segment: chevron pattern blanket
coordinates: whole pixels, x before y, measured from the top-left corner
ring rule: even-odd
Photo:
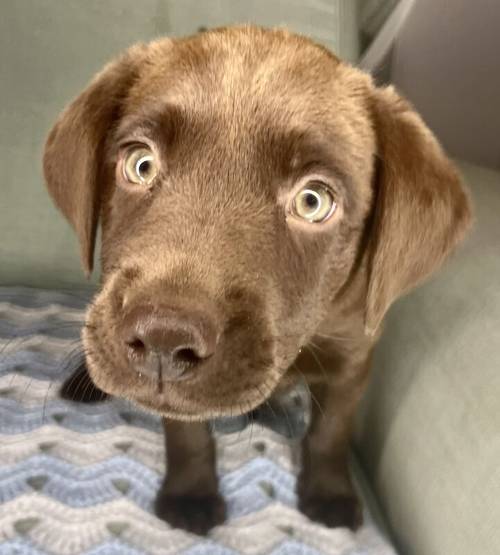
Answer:
[[[321,555],[394,555],[392,549],[367,516],[365,526],[355,534],[345,529],[330,530],[309,521],[296,510],[294,463],[289,444],[277,434],[263,429],[251,428],[237,434],[221,436],[218,441],[221,490],[228,502],[229,518],[227,524],[214,530],[208,538],[201,538],[170,528],[152,514],[152,502],[164,471],[163,441],[158,417],[144,412],[122,400],[114,399],[93,406],[62,401],[57,395],[60,382],[70,373],[80,355],[79,336],[87,296],[17,288],[0,288],[0,555],[55,555],[179,555]]]

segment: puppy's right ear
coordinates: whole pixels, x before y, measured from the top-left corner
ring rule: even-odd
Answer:
[[[46,141],[43,159],[43,168],[47,187],[55,203],[73,227],[79,239],[82,264],[87,276],[92,272],[95,240],[100,210],[100,189],[99,184],[105,140],[109,130],[121,115],[123,103],[131,87],[137,79],[141,61],[144,57],[147,47],[143,45],[137,45],[128,50],[123,56],[108,65],[97,75],[83,92],[64,110],[51,130]]]

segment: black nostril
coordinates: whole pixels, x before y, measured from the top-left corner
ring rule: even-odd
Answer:
[[[133,339],[125,342],[127,345],[133,353],[137,355],[141,355],[145,354],[146,350],[146,346],[145,346],[144,342],[137,338]]]
[[[175,350],[172,354],[174,362],[182,365],[187,367],[194,366],[200,362],[201,362],[202,358],[198,355],[194,349],[190,348],[180,348]]]

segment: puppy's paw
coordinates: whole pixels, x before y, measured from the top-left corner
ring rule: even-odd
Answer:
[[[313,521],[320,523],[332,528],[337,527],[347,527],[355,531],[362,523],[362,509],[359,500],[353,495],[316,495],[299,495],[299,508],[303,514]]]
[[[214,527],[223,523],[226,517],[226,505],[224,499],[218,494],[200,496],[192,495],[170,495],[160,490],[155,501],[155,514],[161,519],[169,523],[172,527],[184,529],[189,532],[201,535],[205,535]]]

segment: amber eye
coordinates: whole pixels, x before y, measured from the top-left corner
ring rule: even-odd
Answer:
[[[309,181],[306,186],[297,193],[293,202],[293,211],[295,215],[309,222],[314,223],[324,222],[334,213],[337,206],[332,193],[326,185],[319,181]]]
[[[154,155],[150,149],[144,146],[133,147],[128,150],[125,156],[123,164],[123,174],[125,179],[131,183],[138,184],[150,184],[156,176],[158,172],[158,170]]]

